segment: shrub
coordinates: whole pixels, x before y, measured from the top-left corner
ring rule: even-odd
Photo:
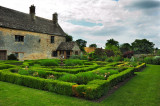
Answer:
[[[69,58],[72,59],[80,59],[80,56],[78,55],[73,55]]]
[[[107,58],[106,61],[109,62],[113,62],[113,59],[111,58]]]
[[[124,52],[123,55],[124,58],[131,58],[134,54],[134,52],[132,51],[126,51],[128,52]]]
[[[105,52],[107,56],[107,57],[111,57],[114,56],[114,52],[111,50],[105,50]]]
[[[83,65],[83,62],[81,60],[77,59],[68,59],[66,60],[65,61],[65,65],[68,66]]]
[[[13,68],[14,66],[15,65],[4,64],[0,64],[0,69],[4,69]]]
[[[45,66],[58,66],[59,64],[59,60],[55,59],[43,59],[45,60],[40,60],[40,65]]]
[[[96,79],[104,79],[104,77],[102,76],[97,75],[96,73],[90,72],[82,72],[84,73],[81,72],[77,74],[76,73],[77,79],[77,83],[80,84],[86,84],[90,81]]]
[[[155,56],[153,59],[153,64],[158,65],[160,65],[160,56]]]
[[[72,82],[76,83],[77,81],[77,76],[73,74],[66,74],[64,75],[57,80],[61,80],[67,82]]]
[[[22,69],[18,71],[19,74],[24,75],[29,75],[29,74],[28,70]]]
[[[118,70],[110,69],[104,69],[97,71],[97,74],[103,75],[105,78],[105,76],[108,77],[110,75],[119,73],[119,71]]]
[[[151,57],[145,57],[144,60],[144,62],[148,64],[152,64],[153,62],[153,58]]]
[[[123,61],[124,59],[120,56],[116,56],[115,58],[114,56],[114,61],[118,62],[119,61]]]
[[[8,60],[18,60],[16,56],[14,54],[10,54],[8,57]]]

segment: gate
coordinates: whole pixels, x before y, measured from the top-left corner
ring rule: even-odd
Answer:
[[[6,60],[7,58],[7,51],[5,50],[0,50],[0,60]]]

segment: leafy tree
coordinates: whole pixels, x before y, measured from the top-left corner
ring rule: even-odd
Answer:
[[[83,50],[84,52],[84,47],[86,47],[87,41],[86,41],[82,39],[78,39],[77,41],[76,39],[77,44],[78,44],[82,52]]]
[[[152,42],[150,42],[146,39],[141,39],[143,40],[137,39],[132,43],[132,46],[134,53],[141,54],[145,54],[152,53],[154,49],[154,45],[156,45]]]
[[[108,47],[107,45],[105,49],[108,50],[113,51],[115,56],[120,55],[121,55],[121,52],[119,48],[117,47],[119,46],[111,45],[108,44]]]
[[[121,52],[119,48],[119,42],[114,40],[115,39],[111,39],[107,40],[107,41],[105,49],[108,50],[115,52],[114,53],[114,55],[121,55]]]
[[[74,41],[73,40],[73,38],[70,34],[69,36],[66,32],[66,42]]]
[[[97,48],[97,45],[95,44],[90,44],[89,47],[93,47]]]
[[[131,45],[129,43],[125,43],[121,45],[120,48],[121,52],[123,53],[131,50]]]
[[[111,45],[117,46],[118,47],[119,46],[119,42],[113,39],[108,39],[110,40],[107,40],[106,46]]]

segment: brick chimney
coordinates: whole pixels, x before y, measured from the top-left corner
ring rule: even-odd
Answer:
[[[33,5],[30,6],[30,11],[31,19],[34,20],[35,20],[35,8],[37,8]]]
[[[59,14],[55,13],[53,15],[53,22],[54,24],[58,24],[58,15]]]

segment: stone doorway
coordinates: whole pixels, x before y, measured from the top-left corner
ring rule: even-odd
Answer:
[[[0,50],[0,60],[7,60],[7,51],[5,50]]]
[[[66,51],[66,53],[67,57],[66,55],[67,59],[70,58],[71,53],[69,52],[71,51]]]

